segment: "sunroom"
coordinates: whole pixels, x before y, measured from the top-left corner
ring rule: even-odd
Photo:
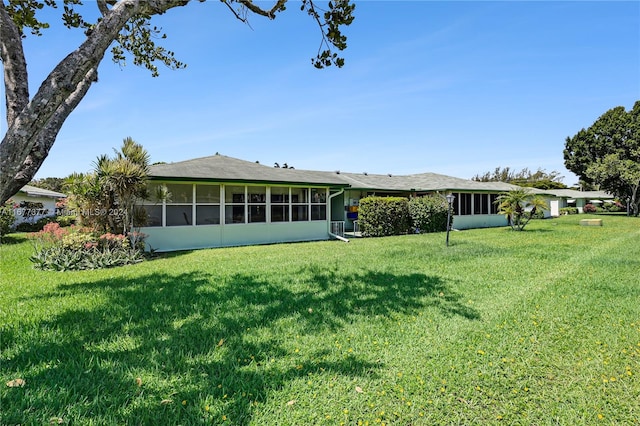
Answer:
[[[142,204],[147,214],[147,224],[140,230],[148,235],[147,239],[150,249],[159,251],[317,240],[330,239],[330,197],[346,185],[342,182],[327,182],[327,174],[275,168],[218,155],[184,162],[152,166],[149,187],[149,199]]]

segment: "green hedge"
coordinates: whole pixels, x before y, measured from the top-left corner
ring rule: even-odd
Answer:
[[[405,234],[410,231],[411,225],[407,198],[398,197],[374,197],[361,198],[359,205],[358,222],[360,230],[363,236],[370,236],[374,237]]]
[[[408,206],[413,228],[416,233],[425,233],[446,231],[447,227],[447,221],[448,205],[445,199],[439,196],[426,196],[422,197],[413,198],[408,202]]]
[[[434,196],[420,197],[409,200],[402,197],[374,197],[361,198],[359,208],[358,223],[363,236],[370,236],[374,237],[405,234],[409,232],[415,232],[424,233],[445,231],[447,226],[447,203],[442,197]]]
[[[540,209],[537,209],[532,218],[533,219],[544,219],[544,210]],[[526,212],[523,214],[523,218],[528,219],[530,216],[530,210],[529,212]]]
[[[560,214],[563,215],[567,215],[578,214],[579,212],[577,208],[575,207],[566,207],[560,209]]]

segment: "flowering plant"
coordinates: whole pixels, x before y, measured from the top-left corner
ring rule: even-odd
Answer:
[[[35,254],[30,258],[38,269],[66,270],[75,269],[95,269],[135,263],[143,260],[143,247],[132,247],[128,237],[121,234],[106,233],[98,236],[88,228],[73,226],[64,229],[57,223],[53,222],[46,224],[42,231],[30,235],[35,243]]]

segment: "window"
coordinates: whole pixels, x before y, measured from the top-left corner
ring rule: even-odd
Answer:
[[[198,184],[196,187],[196,204],[220,204],[220,185],[205,185]]]
[[[165,186],[169,195],[165,200],[153,201],[154,196],[142,203],[148,218],[146,226],[187,226],[220,225],[224,220],[224,224],[234,224],[299,221],[323,221],[327,219],[327,188],[305,188],[282,186],[267,187],[263,186],[230,185],[210,184],[156,183],[149,185],[149,192],[154,195],[161,185]]]
[[[197,184],[196,187],[196,225],[216,225],[220,224],[220,185]]]
[[[490,212],[492,214],[498,214],[499,207],[499,203],[495,203],[499,195],[497,194],[489,194]]]
[[[459,207],[460,197],[460,193],[453,193],[451,194],[455,196],[454,200],[452,204],[452,214],[455,215],[459,215]]]
[[[312,188],[311,191],[311,202],[314,204],[325,204],[326,202],[326,189],[322,188]]]
[[[471,206],[472,208],[472,194],[468,193],[457,193],[456,196],[458,203],[453,202],[457,205],[457,212],[454,208],[454,214],[459,215],[471,215],[472,213]]]
[[[246,194],[245,190],[246,186],[225,186],[225,224],[231,224],[246,223],[246,217],[245,198]]]
[[[489,194],[474,194],[474,214],[490,214],[489,199]]]
[[[166,209],[165,213],[166,217],[166,226],[188,226],[193,224],[193,184],[166,184],[170,196],[166,199]]]
[[[146,212],[146,224],[143,226],[154,227],[162,226],[162,205],[154,204],[144,204],[143,207]]]
[[[304,188],[291,188],[292,216],[292,221],[305,221],[309,220],[309,208],[308,189]]]
[[[249,195],[248,194],[249,208],[249,213],[248,222],[251,223],[262,222],[266,222],[266,187],[257,187],[249,186],[247,191]]]
[[[295,221],[307,221],[308,219],[308,205],[293,205],[292,208],[292,220]]]
[[[220,207],[211,205],[196,205],[196,225],[216,225],[220,224]]]
[[[147,186],[149,196],[148,200],[143,201],[142,206],[146,213],[146,222],[141,224],[143,226],[154,227],[158,227],[162,226],[163,206],[163,199],[157,200],[158,189],[162,184],[150,183]]]
[[[327,192],[325,188],[311,188],[311,220],[326,220],[326,196]]]
[[[326,205],[312,205],[311,208],[311,220],[326,220]]]
[[[498,210],[498,206],[494,203],[498,197],[498,194],[488,194],[454,193],[456,198],[453,204],[453,215],[474,215],[497,214]]]
[[[166,184],[167,189],[170,195],[167,200],[167,204],[192,204],[193,196],[193,184]]]
[[[271,192],[270,196],[271,200],[271,222],[289,222],[289,187],[271,187]]]
[[[166,226],[187,226],[192,224],[192,205],[166,205]]]

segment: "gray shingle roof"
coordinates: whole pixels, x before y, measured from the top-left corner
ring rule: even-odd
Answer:
[[[580,191],[568,189],[556,189],[552,190],[548,190],[548,192],[553,194],[558,197],[568,198],[589,199],[614,199],[614,196],[604,191]]]
[[[464,179],[433,173],[426,173],[407,175],[388,175],[366,174],[339,173],[354,189],[398,190],[403,191],[413,190],[420,191],[455,190],[463,191],[467,190],[480,191],[507,191],[516,188],[516,186],[500,182],[480,182]]]
[[[156,179],[197,180],[247,182],[307,184],[350,187],[356,189],[360,189],[384,191],[443,191],[447,190],[456,191],[475,191],[500,192],[518,188],[517,186],[501,182],[480,182],[433,173],[427,173],[407,175],[396,175],[362,174],[339,172],[315,171],[294,169],[276,168],[217,154],[216,155],[173,163],[153,165],[149,175]]]
[[[59,198],[66,198],[67,196],[65,194],[49,190],[36,187],[30,185],[26,185],[21,188],[19,192],[22,192],[31,197],[38,197]]]
[[[313,171],[285,168],[277,168],[217,154],[212,156],[205,157],[173,163],[161,164],[151,166],[149,176],[156,178],[191,180],[207,180],[245,182],[286,183],[308,184],[338,186],[346,186],[346,182],[330,172]]]

